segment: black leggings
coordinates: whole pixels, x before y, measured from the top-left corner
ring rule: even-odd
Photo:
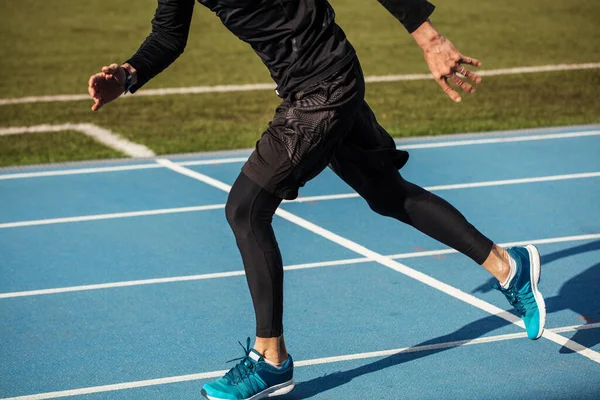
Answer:
[[[232,188],[226,206],[226,216],[235,236],[241,254],[256,315],[256,336],[265,338],[282,336],[283,331],[282,321],[283,307],[283,265],[280,251],[272,227],[272,217],[282,200],[263,189],[241,172]],[[354,173],[347,176],[335,171],[365,199],[373,210],[382,215],[391,217],[410,225],[431,237],[463,253],[479,264],[484,262],[492,249],[493,243],[473,227],[462,214],[446,201],[422,188],[403,179],[397,170],[390,168],[387,173],[383,173],[358,181],[353,181]],[[332,168],[336,171],[334,162]]]

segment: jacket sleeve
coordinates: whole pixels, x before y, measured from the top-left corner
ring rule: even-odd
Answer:
[[[137,70],[137,83],[129,90],[133,93],[175,61],[184,51],[187,42],[195,0],[158,0],[158,5],[152,23],[152,31],[137,51],[127,62]]]
[[[434,5],[425,0],[378,0],[386,9],[402,23],[409,33],[411,33],[417,29],[422,23],[426,21],[433,12],[435,8]]]

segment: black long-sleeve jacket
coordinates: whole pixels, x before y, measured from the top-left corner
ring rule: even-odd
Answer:
[[[240,39],[249,44],[267,66],[278,87],[278,93],[282,97],[330,75],[342,67],[354,57],[354,50],[342,30],[334,21],[335,14],[327,0],[197,0],[214,12],[228,29]],[[152,23],[152,31],[135,54],[127,61],[138,71],[138,83],[130,90],[134,92],[176,60],[186,47],[195,0],[158,0],[158,5]],[[425,0],[377,0],[411,32],[418,28],[433,12],[434,6]]]

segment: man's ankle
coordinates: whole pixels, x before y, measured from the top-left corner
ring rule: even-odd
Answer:
[[[278,367],[287,360],[288,356],[287,352],[285,353],[275,352],[271,352],[267,351],[263,353],[263,358],[270,364],[276,367]]]
[[[278,364],[284,362],[288,357],[288,355],[283,336],[272,338],[263,338],[257,337],[255,342],[254,349],[261,354],[264,358],[272,363]]]
[[[505,282],[509,278],[511,274],[510,257],[507,251],[503,248],[499,246],[495,245],[486,260],[483,264],[483,267],[489,272],[501,283]]]

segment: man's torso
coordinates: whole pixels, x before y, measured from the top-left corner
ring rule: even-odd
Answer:
[[[282,97],[303,87],[327,77],[353,59],[354,50],[346,38],[344,33],[334,21],[335,15],[327,0],[197,0],[213,11],[227,28],[241,40],[249,44],[264,62],[278,86],[278,92]]]

